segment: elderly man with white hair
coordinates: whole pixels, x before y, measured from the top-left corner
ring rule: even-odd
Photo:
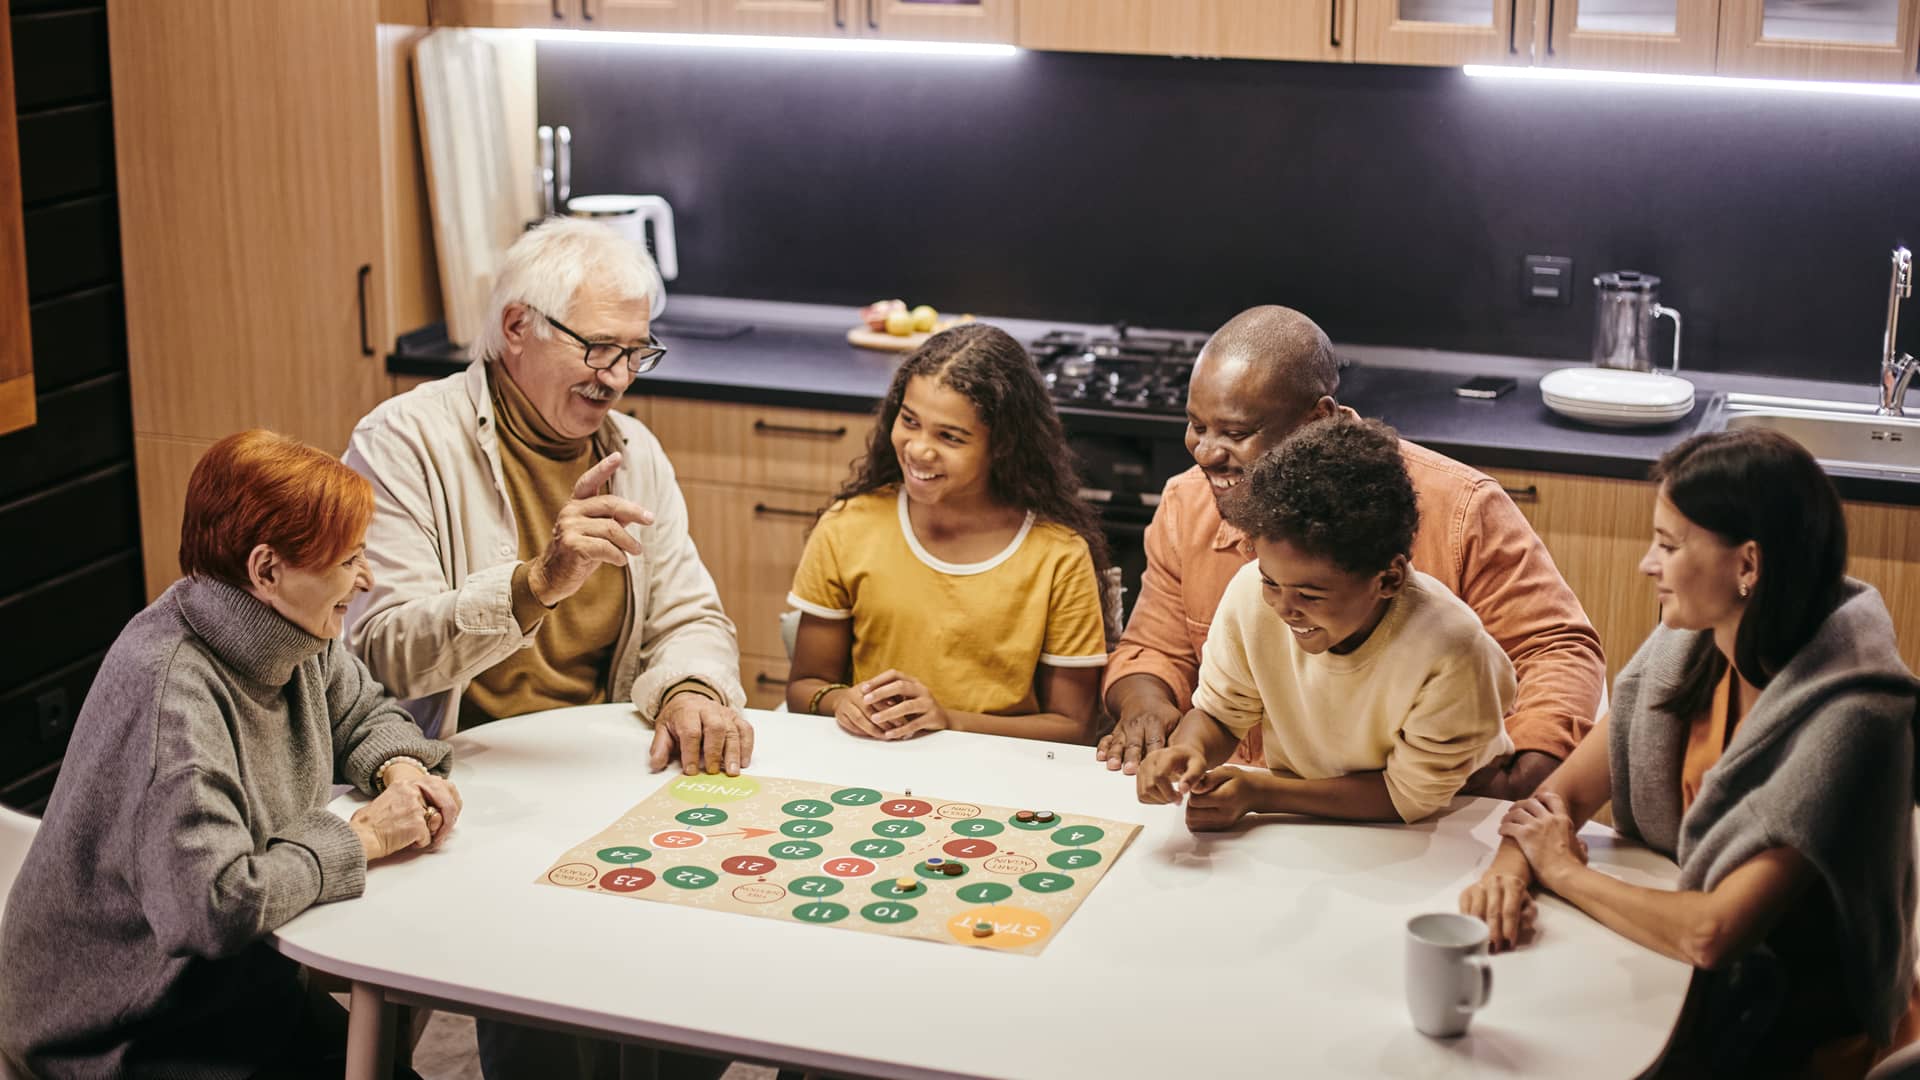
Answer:
[[[353,602],[346,625],[349,645],[430,734],[445,737],[459,728],[549,708],[630,700],[655,731],[650,764],[658,771],[675,758],[686,772],[737,772],[751,757],[754,733],[742,717],[736,634],[688,534],[684,502],[669,461],[652,433],[612,407],[636,375],[653,367],[665,351],[650,334],[650,316],[662,297],[661,280],[645,253],[600,224],[560,219],[530,230],[509,249],[468,368],[383,403],[357,425],[344,461],[375,484],[376,506],[366,545],[377,586]]]
[[[431,735],[443,738],[462,727],[563,706],[630,700],[654,731],[649,764],[657,771],[676,759],[685,772],[738,772],[753,754],[753,730],[743,718],[736,635],[688,533],[684,501],[661,445],[643,425],[612,407],[635,376],[652,368],[665,352],[649,331],[663,295],[660,277],[644,251],[600,224],[558,218],[530,230],[509,249],[492,294],[488,317],[466,370],[384,402],[356,426],[344,462],[373,482],[376,503],[365,546],[376,585],[353,602],[345,625],[349,646]],[[603,1072],[613,1047],[485,1022],[478,1032],[488,1076]],[[674,1072],[697,1075],[720,1063],[685,1061]]]

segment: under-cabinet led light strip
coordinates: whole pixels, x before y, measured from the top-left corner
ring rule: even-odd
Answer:
[[[1509,67],[1493,65],[1465,65],[1462,70],[1469,77],[1547,82],[1695,87],[1705,89],[1759,90],[1909,99],[1920,100],[1920,86],[1856,82],[1832,82],[1673,74],[1640,73],[1539,67]]]

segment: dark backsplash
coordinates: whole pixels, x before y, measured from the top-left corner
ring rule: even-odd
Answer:
[[[1030,53],[1009,61],[866,57],[541,43],[538,55],[541,122],[572,126],[576,192],[660,193],[675,209],[682,272],[676,292],[853,305],[892,295],[941,307],[1037,318],[1209,329],[1245,306],[1276,301],[1307,311],[1338,341],[1577,359],[1589,352],[1594,273],[1631,268],[1663,277],[1662,300],[1684,313],[1684,367],[1871,382],[1880,348],[1891,246],[1920,243],[1920,101],[1737,91],[1500,83],[1467,79],[1458,70]],[[1522,255],[1572,256],[1577,280],[1572,307],[1532,307],[1521,302]]]

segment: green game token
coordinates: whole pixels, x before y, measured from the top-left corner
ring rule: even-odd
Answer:
[[[873,789],[861,788],[847,788],[834,792],[829,798],[834,803],[845,806],[862,806],[869,805],[879,802],[882,798],[881,793]]]
[[[603,862],[619,865],[629,865],[641,862],[651,857],[651,850],[630,846],[616,846],[602,849],[596,853],[596,857]]]
[[[833,923],[845,918],[850,913],[850,909],[841,904],[829,902],[806,903],[794,909],[793,916],[803,921],[818,923]]]
[[[983,882],[963,887],[958,890],[956,895],[965,902],[979,904],[994,904],[1006,899],[1014,893],[1010,886],[996,882]]]
[[[712,886],[718,879],[718,875],[712,871],[699,867],[677,867],[664,871],[659,877],[669,885],[684,889],[695,890]]]
[[[1073,879],[1065,874],[1046,872],[1035,872],[1022,876],[1019,880],[1021,885],[1028,890],[1040,893],[1048,893],[1060,891],[1071,887],[1074,883]]]
[[[1104,830],[1090,825],[1063,826],[1054,833],[1052,838],[1055,843],[1065,846],[1080,846],[1097,842],[1104,837]]]
[[[788,802],[782,806],[782,811],[794,817],[805,818],[820,818],[832,813],[833,807],[828,803],[817,800],[805,799]]]
[[[833,831],[833,826],[828,822],[805,819],[798,819],[785,822],[779,827],[782,833],[791,837],[804,838],[823,836]]]
[[[811,898],[825,898],[843,891],[844,883],[837,879],[819,876],[807,876],[793,880],[788,887],[796,894]]]
[[[686,825],[700,826],[708,826],[722,823],[727,820],[728,815],[725,811],[709,807],[685,810],[674,816],[676,820]]]
[[[872,838],[858,841],[851,846],[852,854],[872,859],[886,858],[902,854],[905,845],[898,841],[888,839]]]
[[[1000,821],[984,818],[974,818],[953,822],[952,831],[956,834],[969,837],[982,837],[995,835],[1004,831],[1005,826]]]
[[[862,916],[868,920],[877,923],[894,924],[906,922],[917,916],[918,912],[912,905],[896,901],[884,901],[866,905],[861,910]]]
[[[810,841],[796,840],[774,844],[768,852],[776,858],[790,860],[811,858],[821,854],[822,846]]]
[[[1077,848],[1069,850],[1057,851],[1048,856],[1047,862],[1054,867],[1064,870],[1076,870],[1098,865],[1102,858],[1100,852]]]
[[[873,832],[877,835],[888,838],[899,839],[917,836],[925,832],[926,826],[920,821],[908,819],[889,819],[877,822],[873,826]]]

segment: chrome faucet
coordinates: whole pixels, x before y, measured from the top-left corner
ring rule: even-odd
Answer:
[[[1892,253],[1892,270],[1887,321],[1879,379],[1880,402],[1876,414],[1886,416],[1904,416],[1903,405],[1906,392],[1920,365],[1912,354],[1900,354],[1896,359],[1896,332],[1901,299],[1912,295],[1912,254],[1906,247],[1897,247]]]

